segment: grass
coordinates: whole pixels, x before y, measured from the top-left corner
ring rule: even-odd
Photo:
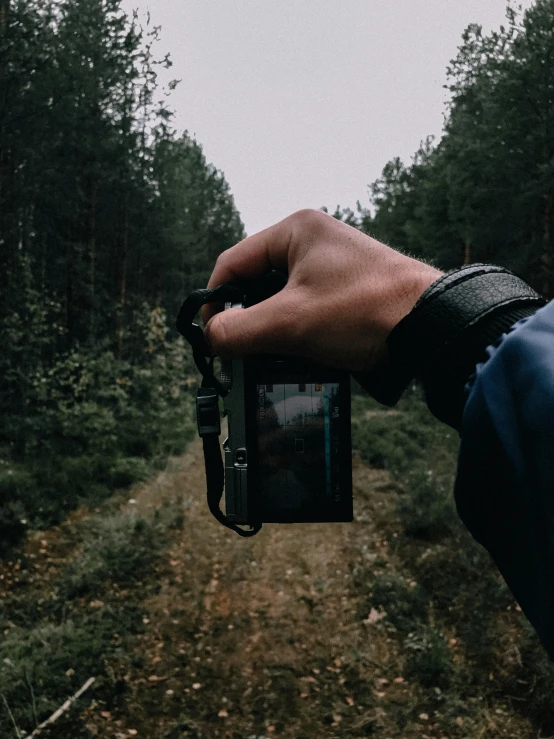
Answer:
[[[55,623],[50,620],[40,621],[31,627],[13,627],[5,637],[0,648],[0,691],[16,721],[18,728],[30,733],[36,724],[49,716],[91,676],[102,676],[105,672],[104,659],[124,653],[126,644],[142,627],[141,613],[136,606],[123,606],[118,608],[105,607],[89,616],[78,616]],[[0,710],[0,729],[3,736],[9,736],[13,730],[11,720],[6,710]]]
[[[404,578],[389,574],[377,576],[371,584],[370,599],[370,606],[380,608],[387,613],[388,620],[399,631],[404,633],[413,629],[415,624],[426,621],[429,597],[421,587],[409,585]]]
[[[453,656],[445,637],[439,630],[428,626],[409,633],[404,641],[404,647],[406,651],[406,673],[408,677],[415,677],[422,686],[429,688],[447,689],[451,683],[454,673]]]
[[[67,564],[62,566],[46,589],[37,582],[37,588],[13,593],[2,604],[0,622],[4,635],[0,650],[0,736],[15,736],[10,711],[20,731],[29,732],[56,709],[91,676],[99,678],[89,693],[110,703],[125,688],[125,680],[118,679],[109,665],[114,661],[120,665],[119,672],[124,673],[131,658],[133,640],[143,628],[141,600],[157,584],[149,579],[168,539],[168,531],[183,524],[182,506],[169,502],[148,518],[118,512],[112,515],[101,515],[80,524],[79,535],[81,542],[78,554]],[[73,736],[80,721],[73,722],[67,732]],[[126,585],[124,603],[118,589]],[[61,722],[56,730],[65,731]],[[84,604],[83,597],[92,601]],[[88,692],[85,700],[91,701]]]
[[[164,532],[152,522],[145,519],[127,514],[120,514],[104,519],[95,520],[89,527],[81,555],[70,563],[63,574],[60,586],[60,596],[70,599],[91,594],[100,595],[106,587],[140,580],[148,571],[157,558],[165,542]]]
[[[370,605],[383,609],[405,656],[405,673],[427,692],[428,711],[433,710],[443,731],[456,736],[474,736],[487,704],[510,699],[512,712],[529,717],[538,731],[547,736],[554,733],[554,701],[551,688],[554,678],[554,666],[550,663],[533,630],[518,611],[511,595],[487,552],[473,540],[457,517],[452,492],[456,468],[458,441],[457,434],[432,418],[418,389],[411,389],[394,410],[387,410],[366,396],[354,396],[353,401],[353,448],[369,465],[390,471],[396,490],[396,513],[400,533],[395,540],[394,551],[399,560],[400,572],[377,576],[367,573],[371,583]],[[389,530],[391,521],[382,521]]]

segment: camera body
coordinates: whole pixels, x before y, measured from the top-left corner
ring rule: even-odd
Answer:
[[[222,360],[220,381],[227,393],[224,399],[224,415],[228,421],[228,436],[223,443],[225,476],[225,507],[228,520],[236,524],[251,524],[255,522],[277,522],[281,523],[345,521],[352,521],[352,478],[350,412],[350,377],[348,373],[300,358],[271,355],[254,355],[242,359]],[[244,302],[226,303],[225,308],[246,308],[274,293],[284,284],[272,273],[267,282],[258,282],[255,294],[245,295]]]

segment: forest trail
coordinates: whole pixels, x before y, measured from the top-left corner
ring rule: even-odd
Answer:
[[[420,726],[399,735],[383,704],[402,705],[414,700],[403,677],[393,641],[382,629],[378,619],[369,624],[369,585],[363,582],[365,573],[379,557],[388,568],[388,540],[375,521],[391,518],[390,483],[386,472],[370,469],[359,460],[354,461],[355,524],[267,525],[253,539],[243,539],[219,525],[211,516],[206,505],[202,449],[199,441],[156,478],[134,493],[134,502],[124,505],[147,516],[165,501],[184,496],[185,523],[175,536],[158,571],[159,592],[144,602],[145,630],[138,638],[137,647],[145,657],[144,665],[125,676],[129,687],[122,711],[88,711],[87,724],[98,736],[120,738],[131,736],[148,737],[288,737],[296,739],[322,737],[365,737],[390,724],[390,730],[378,736],[422,737]]]
[[[356,456],[353,460],[354,522],[349,524],[265,525],[257,536],[245,540],[215,522],[206,506],[203,449],[196,439],[182,457],[173,458],[156,477],[108,499],[99,509],[78,509],[61,526],[29,535],[24,555],[17,561],[0,564],[0,596],[12,607],[14,621],[50,604],[49,624],[72,622],[92,641],[95,618],[134,609],[139,624],[129,629],[116,617],[94,657],[85,646],[86,671],[73,676],[78,663],[52,651],[62,648],[43,644],[58,680],[69,674],[68,687],[59,687],[57,707],[89,677],[99,678],[71,713],[64,716],[40,739],[127,739],[132,736],[144,739],[336,739],[476,739],[535,737],[525,717],[509,709],[501,692],[492,705],[487,698],[467,697],[468,705],[453,699],[442,707],[439,688],[422,685],[407,669],[406,651],[394,617],[405,612],[417,629],[417,601],[405,597],[417,584],[401,560],[402,526],[397,513],[398,490],[387,471],[370,468]],[[109,561],[101,576],[63,601],[64,586],[74,562],[81,563],[78,572],[90,572],[91,554],[106,541],[91,534],[102,521],[109,538],[109,522],[124,520],[133,531],[134,522],[159,521],[150,529],[155,557],[137,576],[122,577],[123,558],[145,539],[129,539]],[[372,591],[385,581],[403,583],[404,601],[398,602],[392,590],[386,615]],[[444,631],[455,664],[461,660],[460,641],[452,629]],[[28,627],[40,636],[41,614]],[[10,636],[22,627],[6,620]],[[176,526],[166,514],[177,512]],[[471,705],[474,723],[467,723]],[[29,700],[22,695],[20,711]]]

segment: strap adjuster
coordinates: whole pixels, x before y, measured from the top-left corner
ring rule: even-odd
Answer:
[[[220,424],[219,396],[215,388],[201,387],[197,389],[196,406],[196,411],[198,430],[199,435],[203,438],[208,435],[214,434],[219,436],[221,431]]]

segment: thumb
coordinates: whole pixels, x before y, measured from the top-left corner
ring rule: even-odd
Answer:
[[[218,313],[209,320],[204,331],[205,339],[215,355],[225,358],[237,357],[255,353],[286,353],[293,354],[298,343],[299,327],[295,318],[299,313],[291,304],[285,290],[249,308],[232,308]]]

